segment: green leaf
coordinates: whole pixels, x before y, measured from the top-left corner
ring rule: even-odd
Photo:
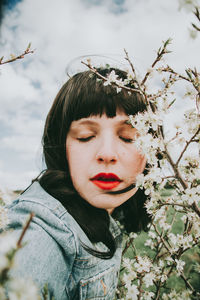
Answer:
[[[168,46],[167,45],[171,43],[172,39],[170,38],[168,39],[164,42],[164,47]]]
[[[29,43],[26,50],[29,50],[31,47],[31,42],[29,42]]]
[[[157,54],[160,54],[161,50],[161,47],[160,47],[157,52]]]
[[[186,69],[185,71],[187,74],[190,80],[192,80],[192,76],[190,71]]]
[[[173,99],[171,103],[170,103],[168,107],[171,107],[174,103],[176,100],[177,99]]]

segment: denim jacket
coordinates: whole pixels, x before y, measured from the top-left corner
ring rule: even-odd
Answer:
[[[15,276],[19,276],[25,278],[31,278],[41,290],[48,283],[49,299],[53,296],[55,300],[79,299],[92,299],[94,300],[113,299],[115,295],[121,259],[121,249],[119,246],[111,259],[106,260],[95,257],[90,254],[83,248],[81,243],[95,249],[102,251],[108,250],[103,243],[92,244],[73,217],[68,213],[61,203],[50,195],[42,188],[38,182],[34,182],[19,198],[12,203],[9,208],[9,228],[14,228],[13,234],[19,236],[30,212],[34,212],[35,215],[24,237],[25,246],[18,251],[16,259],[17,266]],[[110,230],[115,238],[119,239],[119,245],[121,245],[121,231],[111,216],[110,218]]]

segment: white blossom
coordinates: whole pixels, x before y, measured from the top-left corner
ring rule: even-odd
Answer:
[[[142,256],[137,256],[137,260],[134,264],[135,269],[136,267],[137,272],[141,273],[144,272],[150,272],[150,267],[151,269],[152,264],[150,260],[147,256],[141,257]]]
[[[191,189],[186,189],[182,195],[181,198],[184,204],[189,205],[193,205],[191,204],[195,201],[199,202],[200,196],[198,193],[196,188],[189,188]]]
[[[0,287],[0,299],[3,300],[7,300],[6,293],[5,295],[5,290],[1,285]]]
[[[155,278],[155,274],[152,272],[149,273],[145,274],[145,276],[143,278],[144,283],[148,289],[149,286],[151,286],[155,283],[153,282]]]
[[[192,291],[188,290],[180,291],[182,292],[177,292],[176,290],[172,290],[171,292],[167,294],[165,292],[162,296],[162,299],[165,300],[184,300],[182,299],[187,300],[191,300]]]
[[[17,240],[13,236],[11,233],[4,233],[0,234],[0,254],[2,254],[2,255],[7,253],[11,250],[15,249],[16,247]]]
[[[143,300],[152,300],[155,294],[153,292],[145,291],[142,297]]]
[[[182,299],[181,297],[180,300],[184,299],[185,300],[191,300],[192,291],[191,290],[187,290],[187,289],[183,291],[182,292],[182,296],[181,294]]]
[[[108,76],[107,74],[107,79],[104,83],[104,86],[110,85],[111,83],[116,82],[116,81],[118,77],[118,76],[113,69],[109,74]]]
[[[138,237],[138,234],[136,233],[131,232],[129,235],[129,238],[132,239],[133,238],[134,239]]]
[[[130,266],[131,264],[131,260],[130,259],[125,257],[124,259],[123,257],[122,265],[126,268]]]
[[[4,202],[3,203],[6,205],[9,205],[16,196],[16,193],[13,192],[6,188],[1,186],[0,189],[0,200]]]
[[[126,297],[127,297],[127,300],[136,300],[138,299],[137,295],[139,294],[139,291],[137,286],[133,284],[134,285],[129,286],[128,289]]]
[[[175,259],[176,264],[176,268],[179,275],[180,274],[184,271],[183,270],[185,263],[184,261]]]
[[[182,246],[183,250],[190,248],[192,245],[193,239],[191,235],[187,235],[189,236],[185,236],[182,241]]]
[[[117,93],[121,92],[122,88],[117,86],[116,89]]]
[[[195,215],[196,219],[196,222],[193,222],[192,231],[197,239],[200,238],[200,223],[199,218],[198,220],[196,216]]]
[[[173,260],[171,256],[167,256],[166,258],[165,256],[165,260],[169,266],[173,261]]]
[[[182,8],[188,12],[189,12],[193,11],[195,6],[198,6],[198,0],[179,0],[179,9],[183,9]]]
[[[161,274],[160,279],[160,280],[163,284],[166,280],[167,282],[168,276],[165,274]]]
[[[198,131],[199,125],[199,116],[195,108],[191,108],[193,109],[186,110],[184,114],[184,120],[185,124],[188,128],[187,129],[187,133],[192,134],[196,133],[197,129]]]
[[[21,278],[16,278],[9,282],[9,288],[8,292],[9,300],[37,300],[41,299],[38,295],[38,290],[31,280],[25,279],[27,280],[25,280]]]
[[[151,238],[155,239],[156,237],[156,233],[153,231],[149,231],[148,234]]]
[[[128,258],[123,258],[122,264],[124,268],[125,267],[127,271],[127,272],[131,273],[133,271],[132,268],[133,261]]]
[[[189,29],[189,33],[191,38],[194,39],[197,37],[198,33],[199,32],[195,29]],[[187,96],[189,96],[188,94]]]
[[[136,187],[142,187],[143,186],[145,181],[145,177],[143,173],[139,174],[138,174],[136,178]]]
[[[7,209],[5,207],[1,206],[0,207],[0,229],[4,229],[8,224],[9,222],[7,214]]]
[[[197,261],[194,267],[195,271],[199,273],[200,273],[200,265]]]
[[[128,288],[129,285],[130,287],[132,280],[133,280],[137,278],[137,275],[133,270],[128,273],[124,273],[123,278],[122,278],[124,282],[126,287]]]
[[[170,229],[171,227],[171,225],[167,223],[166,216],[164,216],[160,218],[159,222],[158,222],[160,227],[165,230],[165,231]]]
[[[132,82],[135,78],[134,74],[130,72],[130,69],[127,74],[127,75],[128,84],[131,80]]]
[[[9,266],[9,261],[7,257],[5,256],[7,255],[0,255],[0,272],[1,272]]]
[[[163,123],[166,114],[172,111],[171,106],[174,101],[174,91],[169,91],[166,84],[170,87],[179,79],[178,75],[171,74],[164,77],[163,82],[166,88],[151,92],[152,98],[158,109],[154,112],[148,107],[147,111],[128,116],[130,123],[139,133],[134,143],[135,147],[146,157],[148,165],[148,169],[146,173],[139,174],[136,179],[136,187],[143,189],[148,198],[144,205],[148,214],[152,215],[152,225],[148,226],[150,230],[142,241],[145,246],[151,248],[133,249],[134,255],[131,262],[124,275],[127,291],[126,299],[137,299],[138,294],[133,292],[132,298],[129,290],[133,284],[133,291],[140,285],[140,281],[136,284],[137,276],[142,278],[142,289],[140,286],[140,299],[152,299],[155,295],[148,290],[156,288],[156,282],[163,282],[163,288],[172,274],[180,275],[184,270],[185,263],[182,259],[182,254],[192,248],[196,251],[194,246],[197,244],[200,236],[200,223],[197,210],[200,205],[200,186],[198,181],[200,177],[200,171],[199,148],[198,141],[200,137],[200,133],[196,134],[199,126],[199,114],[196,102],[192,109],[187,107],[182,116],[180,121],[173,120],[174,130],[165,130]],[[164,300],[169,299],[179,300],[191,299],[191,292],[187,290],[179,291],[178,286],[168,292],[161,295]],[[197,94],[191,81],[192,90],[188,90],[187,95],[195,100]],[[165,187],[166,183],[174,189],[167,196]],[[188,71],[194,79],[197,85],[199,80],[195,76],[193,71],[188,68]],[[191,6],[192,0],[182,0],[182,4]],[[187,188],[184,187],[180,179],[187,183]],[[190,143],[191,139],[196,133],[195,139]],[[164,135],[159,131],[163,128]],[[148,89],[146,89],[147,97],[148,100]],[[135,273],[131,274],[133,268]],[[128,80],[122,83],[128,83]],[[172,270],[171,274],[168,270]]]
[[[170,243],[173,250],[174,247],[174,251],[177,251],[179,247],[183,248],[183,250],[184,250],[191,247],[193,242],[193,239],[191,235],[187,235],[185,236],[178,234],[176,235],[172,233],[169,233],[168,236],[170,240]]]
[[[147,239],[144,244],[145,246],[149,247],[153,250],[155,248],[155,244],[152,239]]]

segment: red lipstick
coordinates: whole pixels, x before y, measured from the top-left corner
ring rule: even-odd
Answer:
[[[95,175],[91,180],[95,185],[104,190],[109,190],[114,188],[119,185],[121,181],[119,177],[115,174],[111,173],[100,173],[96,175]]]

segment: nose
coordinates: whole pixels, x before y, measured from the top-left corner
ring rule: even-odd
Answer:
[[[104,138],[99,145],[98,152],[97,150],[96,158],[98,162],[99,163],[110,164],[115,164],[117,161],[117,150],[115,146],[115,144],[111,137],[106,137],[108,138]]]

